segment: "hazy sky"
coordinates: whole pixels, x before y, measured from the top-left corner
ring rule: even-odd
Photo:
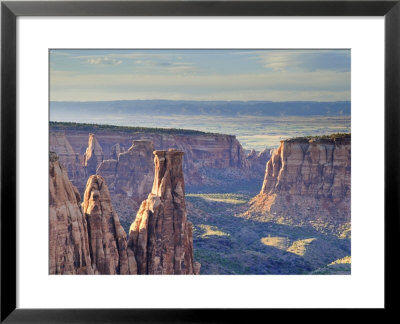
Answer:
[[[202,100],[261,100],[284,101],[302,100],[307,101],[335,101],[350,100],[350,50],[169,50],[64,50],[50,50],[50,100],[55,101],[95,101],[141,99]]]

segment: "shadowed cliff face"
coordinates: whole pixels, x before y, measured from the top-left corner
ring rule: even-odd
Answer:
[[[87,229],[87,224],[80,205],[80,196],[77,189],[72,184],[69,180],[66,170],[61,166],[56,154],[50,152],[49,174],[50,172],[49,195],[49,262],[50,266],[49,271],[50,274],[94,274],[94,270],[92,269]]]
[[[350,137],[325,140],[294,140],[282,141],[280,147],[276,150],[267,164],[264,180],[260,194],[251,201],[248,216],[260,220],[292,225],[311,226],[320,231],[335,234],[342,237],[350,236],[350,202],[351,180],[351,141]]]
[[[87,220],[90,251],[93,266],[97,269],[100,274],[136,274],[136,262],[133,253],[127,251],[127,247],[126,234],[120,223],[117,213],[112,209],[111,200],[108,188],[103,178],[97,175],[94,175],[89,178],[84,195],[84,201],[82,204],[83,210]]]
[[[187,219],[184,192],[184,182],[182,168],[183,151],[170,150],[168,151],[154,151],[155,175],[152,190],[148,197],[141,205],[135,220],[130,229],[128,245],[135,253],[139,274],[198,274],[201,266],[193,261],[193,250],[192,225]]]

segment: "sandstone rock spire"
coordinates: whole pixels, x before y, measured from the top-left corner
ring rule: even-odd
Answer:
[[[117,213],[112,209],[110,194],[107,185],[102,177],[97,175],[92,175],[88,180],[84,196],[84,201],[82,204],[83,210],[87,220],[89,241],[91,256],[93,267],[97,269],[100,274],[136,274],[136,262],[132,251],[128,252],[127,247],[126,234],[120,223]]]
[[[96,138],[94,134],[90,133],[89,135],[88,146],[84,155],[84,165],[87,171],[87,174],[90,175],[96,174],[96,172],[97,168],[104,158],[104,156],[102,148]]]
[[[56,154],[51,152],[49,157],[50,161],[49,168],[50,179],[49,188],[49,274],[94,274],[95,272],[91,265],[91,259],[88,239],[87,224],[80,205],[80,196],[78,191],[74,185],[70,182],[66,171],[60,163]]]
[[[143,201],[138,212],[135,220],[130,229],[128,245],[134,252],[137,262],[138,274],[198,274],[200,269],[200,264],[194,262],[193,255],[192,225],[187,219],[184,192],[184,181],[182,169],[182,162],[183,152],[171,149],[167,151],[154,151],[155,175],[152,189],[147,199]]]

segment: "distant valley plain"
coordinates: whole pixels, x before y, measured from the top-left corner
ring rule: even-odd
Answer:
[[[245,149],[253,149],[261,151],[268,147],[277,147],[280,141],[293,137],[306,136],[315,136],[334,133],[349,133],[351,128],[350,102],[334,102],[330,103],[316,102],[212,102],[162,101],[144,101],[87,102],[50,102],[50,121],[104,124],[122,126],[192,129],[208,132],[235,135]]]

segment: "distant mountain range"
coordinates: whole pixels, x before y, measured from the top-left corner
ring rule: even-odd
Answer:
[[[325,102],[317,102],[297,101],[283,102],[261,101],[184,101],[162,100],[124,100],[120,101],[104,101],[82,102],[50,101],[50,112],[51,116],[77,114],[92,114],[100,115],[104,114],[125,115],[149,115],[160,116],[183,115],[194,116],[198,115],[235,117],[233,116],[271,116],[275,117],[284,116],[343,116],[350,115],[351,111],[351,101]]]

